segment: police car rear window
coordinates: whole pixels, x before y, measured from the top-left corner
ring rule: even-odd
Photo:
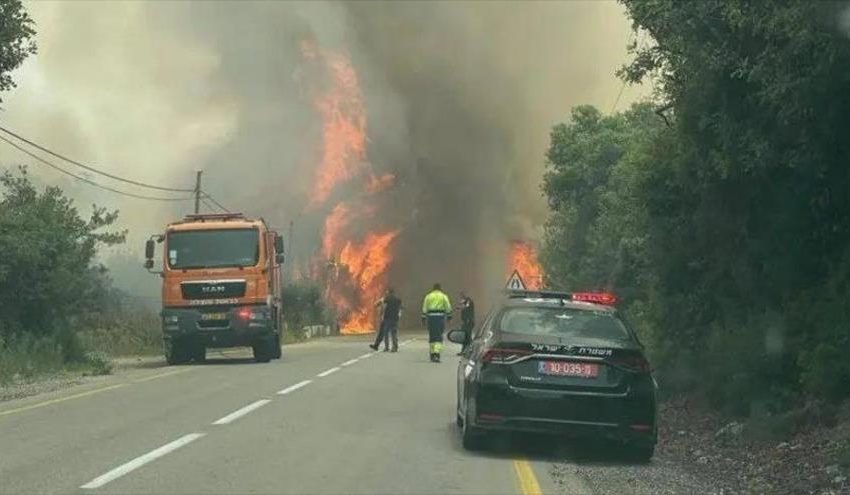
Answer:
[[[562,337],[594,338],[625,341],[630,340],[630,335],[621,321],[611,311],[603,311],[583,310],[560,307],[516,307],[507,309],[501,314],[497,327],[501,331],[510,333],[534,335],[548,335]]]

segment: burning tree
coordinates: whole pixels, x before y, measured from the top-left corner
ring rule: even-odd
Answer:
[[[314,91],[313,104],[322,120],[322,147],[321,160],[317,167],[313,189],[308,209],[325,209],[326,213],[321,236],[321,255],[324,261],[315,265],[324,267],[323,281],[325,298],[339,316],[341,333],[364,333],[373,330],[376,315],[374,303],[383,293],[387,284],[387,275],[393,259],[393,246],[400,229],[378,223],[375,214],[375,204],[379,196],[393,187],[396,178],[391,174],[377,175],[368,160],[366,147],[367,135],[366,110],[355,69],[348,55],[323,49],[312,42],[303,42],[302,55],[306,61],[319,64],[325,69],[326,87]]]
[[[543,271],[538,259],[537,250],[530,242],[515,240],[510,243],[508,261],[506,273],[509,278],[515,269],[526,284],[528,289],[535,290],[543,288]]]

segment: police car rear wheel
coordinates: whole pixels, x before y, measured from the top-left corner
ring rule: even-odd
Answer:
[[[484,433],[480,430],[472,426],[470,419],[470,408],[467,403],[465,419],[462,422],[462,442],[464,449],[473,451],[482,449],[484,442]]]

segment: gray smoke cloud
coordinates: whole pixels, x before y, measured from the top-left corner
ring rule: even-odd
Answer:
[[[539,238],[547,207],[539,190],[549,129],[576,104],[591,103],[608,110],[621,86],[613,71],[625,61],[630,28],[620,5],[612,2],[309,2],[35,2],[27,5],[38,24],[39,53],[16,75],[20,88],[7,96],[3,122],[36,140],[113,173],[155,183],[192,186],[195,170],[204,169],[205,188],[228,208],[262,216],[285,232],[289,221],[295,222],[294,255],[302,263],[316,252],[325,211],[305,211],[321,150],[321,125],[308,90],[317,85],[299,50],[302,39],[312,39],[326,49],[349,53],[360,80],[368,114],[369,158],[376,173],[392,172],[398,176],[396,188],[384,198],[377,214],[383,224],[401,227],[389,281],[412,299],[438,279],[454,294],[463,287],[477,294],[503,284],[506,240]],[[64,186],[82,204],[96,203],[121,208],[123,224],[131,230],[130,245],[106,258],[116,269],[115,279],[136,291],[154,295],[158,281],[133,268],[143,239],[188,211],[190,204],[147,203],[115,196],[34,168],[39,179]],[[28,162],[13,151],[1,148],[0,163]],[[627,90],[619,106],[646,93],[641,89]]]

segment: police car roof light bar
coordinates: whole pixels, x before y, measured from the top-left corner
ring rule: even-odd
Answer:
[[[507,290],[508,298],[526,298],[561,299],[612,306],[616,304],[617,300],[616,295],[606,292],[577,292],[573,293],[547,290]]]

